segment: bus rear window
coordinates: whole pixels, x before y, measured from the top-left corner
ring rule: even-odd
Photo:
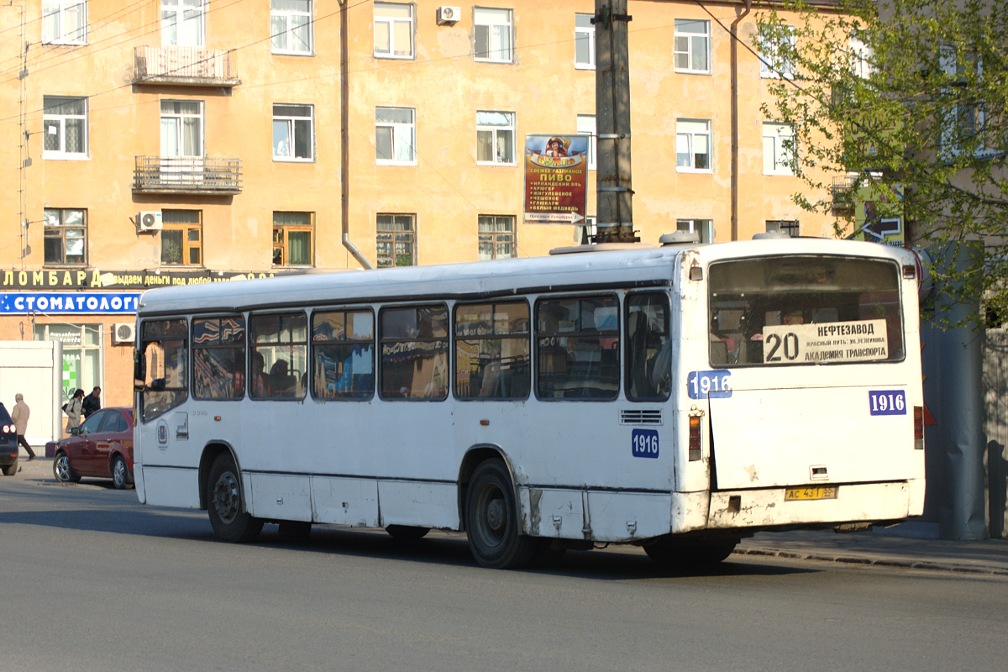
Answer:
[[[781,256],[714,262],[709,269],[709,319],[710,365],[719,367],[808,364],[839,364],[904,360],[905,354],[899,268],[895,262],[877,259],[823,256]]]

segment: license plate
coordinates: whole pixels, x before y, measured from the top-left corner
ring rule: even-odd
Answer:
[[[785,492],[785,501],[800,501],[830,499],[837,499],[837,486],[817,486],[815,487],[799,487],[787,488]]]

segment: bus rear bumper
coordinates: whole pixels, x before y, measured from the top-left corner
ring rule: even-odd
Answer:
[[[746,528],[764,528],[784,526],[874,522],[899,520],[922,514],[924,479],[900,482],[808,485],[792,488],[722,491],[710,493],[710,504],[705,527],[709,529]]]

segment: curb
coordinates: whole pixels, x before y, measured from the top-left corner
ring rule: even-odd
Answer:
[[[870,557],[862,555],[847,555],[836,553],[794,551],[784,549],[736,548],[734,553],[740,555],[762,556],[796,560],[807,560],[842,564],[904,568],[996,576],[1008,576],[1008,570],[989,566],[978,566],[908,558],[888,557]]]

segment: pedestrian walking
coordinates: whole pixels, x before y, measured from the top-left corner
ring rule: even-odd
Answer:
[[[95,386],[90,394],[83,398],[82,409],[84,419],[86,419],[101,408],[100,397],[101,389],[99,386]]]
[[[30,413],[30,407],[24,402],[22,393],[17,393],[15,396],[16,402],[11,412],[11,418],[15,426],[18,444],[24,447],[28,455],[27,461],[31,461],[35,459],[36,455],[25,438],[26,431]]]
[[[84,389],[77,389],[70,401],[65,404],[63,408],[68,417],[66,430],[67,428],[68,434],[72,429],[80,426],[84,393]]]

